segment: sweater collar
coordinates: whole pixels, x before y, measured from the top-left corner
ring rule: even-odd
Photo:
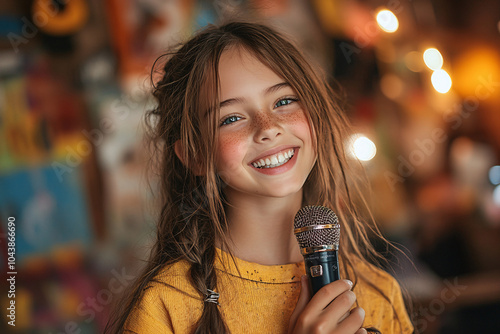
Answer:
[[[300,282],[301,275],[305,274],[304,261],[298,263],[278,265],[264,265],[247,261],[234,257],[234,261],[228,253],[216,247],[217,253],[217,257],[215,261],[215,268],[230,275],[257,282],[280,284],[287,283],[293,283]]]

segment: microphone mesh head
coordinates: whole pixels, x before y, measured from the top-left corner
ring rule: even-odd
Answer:
[[[305,206],[298,211],[294,220],[294,229],[309,226],[331,224],[336,225],[333,227],[306,231],[295,234],[301,248],[325,245],[338,245],[340,238],[340,226],[336,214],[331,210],[322,206]]]

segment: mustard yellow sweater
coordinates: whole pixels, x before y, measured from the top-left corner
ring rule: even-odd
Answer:
[[[300,278],[305,272],[304,263],[277,265],[270,266],[247,262],[236,258],[236,267],[227,253],[218,249],[219,258],[215,262],[218,278],[219,306],[227,325],[232,333],[286,333],[290,316],[297,302],[300,291]],[[141,302],[133,309],[124,326],[125,333],[149,334],[172,333],[193,333],[192,327],[201,315],[204,300],[189,282],[189,266],[187,262],[181,261],[162,270],[148,285],[144,292]],[[391,302],[389,302],[360,278],[354,289],[359,304],[366,312],[364,327],[374,326],[384,334],[399,333],[413,333],[413,328],[405,309],[399,285],[393,277],[382,271],[359,261],[356,270],[370,278],[372,283],[384,292]]]

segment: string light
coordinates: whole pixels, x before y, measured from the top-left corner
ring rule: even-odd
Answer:
[[[349,151],[351,155],[359,160],[364,161],[368,161],[372,159],[376,154],[376,147],[374,143],[369,139],[367,137],[360,134],[356,134],[350,137],[349,143],[351,147],[349,147]]]
[[[431,77],[431,81],[433,86],[436,91],[443,94],[448,92],[451,89],[452,83],[451,77],[449,75],[445,70],[441,69],[434,71]]]
[[[433,48],[428,48],[430,49],[425,50],[423,54],[424,63],[425,63],[428,68],[435,71],[441,69],[443,65],[443,58],[441,54],[437,49]]]
[[[376,20],[380,28],[384,31],[390,33],[397,31],[399,26],[399,22],[397,18],[394,13],[393,13],[389,10],[386,9],[379,11],[376,16]]]

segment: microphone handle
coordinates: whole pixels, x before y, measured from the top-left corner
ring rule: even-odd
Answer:
[[[304,259],[306,272],[309,278],[312,294],[313,295],[324,286],[330,283],[340,279],[338,261],[338,253],[335,249],[330,251],[322,251],[304,255]]]

